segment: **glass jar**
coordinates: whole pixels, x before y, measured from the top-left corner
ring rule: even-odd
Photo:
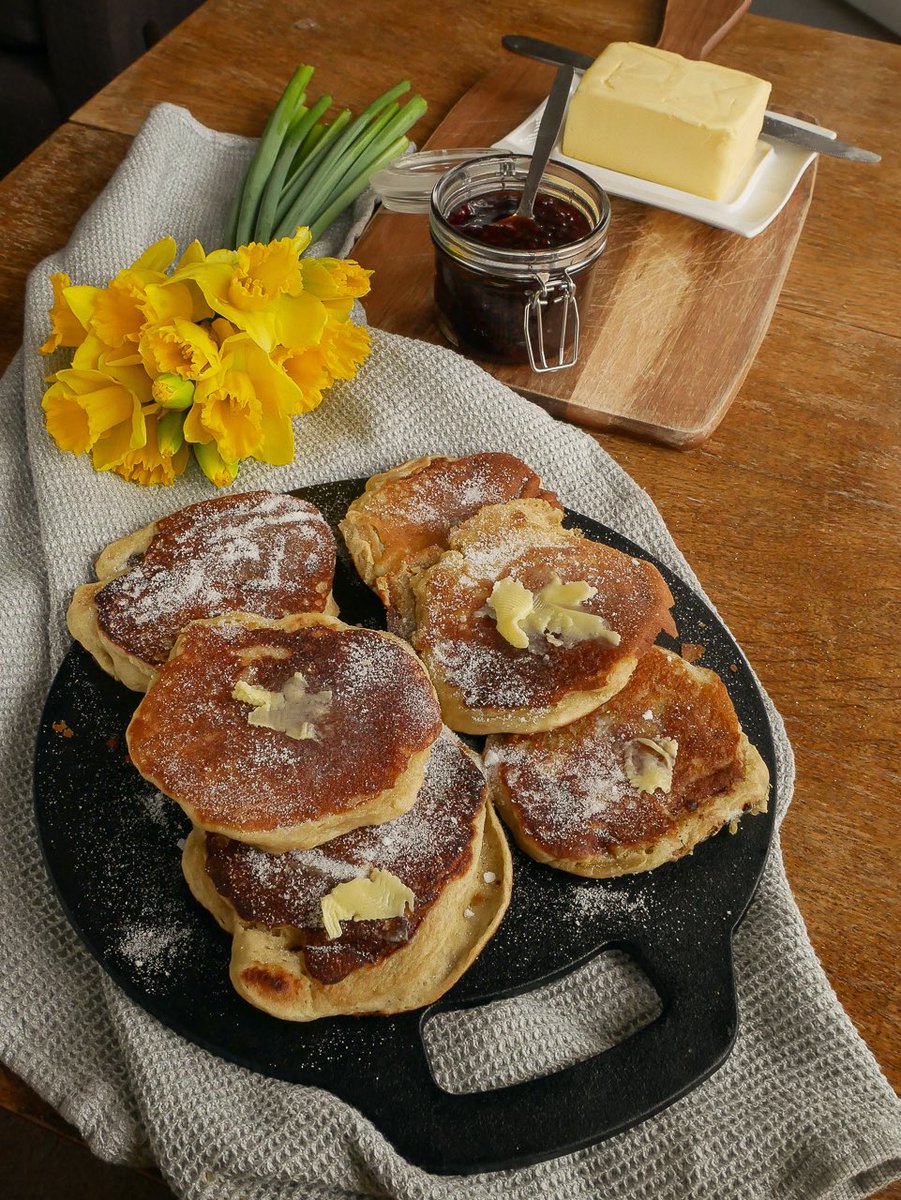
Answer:
[[[589,230],[574,240],[547,248],[513,249],[491,244],[464,232],[449,220],[462,206],[492,198],[495,193],[511,193],[510,206],[522,191],[531,160],[528,156],[501,153],[463,162],[442,176],[433,189],[430,204],[430,231],[435,250],[435,300],[439,327],[451,345],[475,357],[502,363],[528,363],[535,372],[553,371],[572,366],[578,360],[580,324],[577,294],[584,294],[593,268],[606,246],[611,207],[606,192],[581,171],[558,162],[549,162],[541,181],[538,195],[573,207]]]

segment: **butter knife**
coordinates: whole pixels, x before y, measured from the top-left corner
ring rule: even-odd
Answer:
[[[762,130],[764,134],[802,147],[824,155],[858,162],[879,163],[882,156],[838,140],[835,135],[816,126],[783,118],[768,112],[764,116]],[[502,37],[502,45],[512,52],[559,67],[565,65],[584,71],[593,64],[594,58],[589,55],[524,35],[506,35]]]

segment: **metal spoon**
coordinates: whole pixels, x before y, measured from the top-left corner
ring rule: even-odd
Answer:
[[[518,208],[504,221],[512,221],[518,218],[532,219],[535,200],[539,186],[559,132],[568,103],[574,72],[573,67],[561,66],[558,70],[538,128],[530,165]]]

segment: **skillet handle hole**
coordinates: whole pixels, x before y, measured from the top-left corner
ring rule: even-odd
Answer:
[[[437,1011],[425,1018],[422,1031],[424,1047],[435,1082],[451,1095],[495,1090],[548,1075],[607,1051],[658,1018],[663,1010],[660,997],[639,965],[621,949],[605,951],[567,976],[519,995],[496,1000],[479,1006]]]

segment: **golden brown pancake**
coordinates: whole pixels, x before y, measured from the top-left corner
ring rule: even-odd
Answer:
[[[276,855],[195,829],[187,840],[183,858],[184,873],[194,895],[234,937],[230,974],[236,990],[249,1002],[280,1018],[302,1021],[340,1013],[397,1012],[431,1003],[446,991],[467,968],[496,929],[510,900],[511,864],[505,837],[492,811],[486,815],[486,781],[474,757],[446,730],[435,744],[417,801],[408,812],[388,823],[356,830],[317,848]],[[415,893],[414,907],[399,917],[343,921],[340,936],[330,940],[322,923],[321,899],[338,884],[367,875],[374,868],[391,872]]]
[[[533,735],[489,738],[485,756],[493,798],[519,845],[536,860],[582,876],[607,877],[650,870],[691,852],[695,845],[745,813],[766,811],[769,780],[766,766],[743,732],[724,684],[714,672],[691,664],[663,648],[655,647],[642,657],[626,686],[602,707],[566,727]],[[672,743],[676,743],[670,786],[644,790],[629,779],[648,760],[663,763]]]
[[[411,807],[421,784],[429,752],[441,729],[439,707],[426,673],[406,643],[387,633],[349,626],[323,614],[302,614],[273,621],[241,613],[190,624],[177,640],[172,655],[137,708],[127,732],[130,757],[141,774],[182,806],[195,825],[277,851],[314,846],[360,826],[389,820]],[[280,714],[296,725],[295,734],[253,723],[266,710],[234,695],[236,688],[293,697]]]
[[[676,633],[669,609],[674,599],[655,566],[561,528],[562,513],[540,500],[524,500],[487,507],[449,533],[450,550],[415,580],[416,628],[411,641],[426,665],[438,693],[445,722],[455,730],[472,733],[534,732],[570,722],[604,702],[624,685],[636,663],[661,631]],[[533,592],[554,581],[585,583],[596,590],[581,610],[603,619],[619,640],[615,645],[600,637],[569,644],[544,637],[530,638],[528,648],[518,649],[502,636],[488,604],[495,582],[510,578]]]
[[[296,612],[338,612],[331,595],[336,553],[334,534],[316,507],[291,495],[259,491],[219,497],[186,507],[108,546],[99,556],[95,569],[99,582],[77,588],[67,615],[70,631],[108,673],[135,690],[146,691],[157,670],[166,661],[177,636],[188,622],[240,610],[276,619]]]
[[[385,605],[389,629],[408,637],[413,625],[414,601],[410,586],[413,576],[436,561],[448,546],[449,531],[485,506],[522,498],[539,498],[559,509],[557,498],[543,487],[537,473],[513,455],[499,452],[483,452],[456,458],[437,456],[417,458],[370,478],[362,495],[352,503],[339,526],[355,565],[363,580],[376,591]]]

